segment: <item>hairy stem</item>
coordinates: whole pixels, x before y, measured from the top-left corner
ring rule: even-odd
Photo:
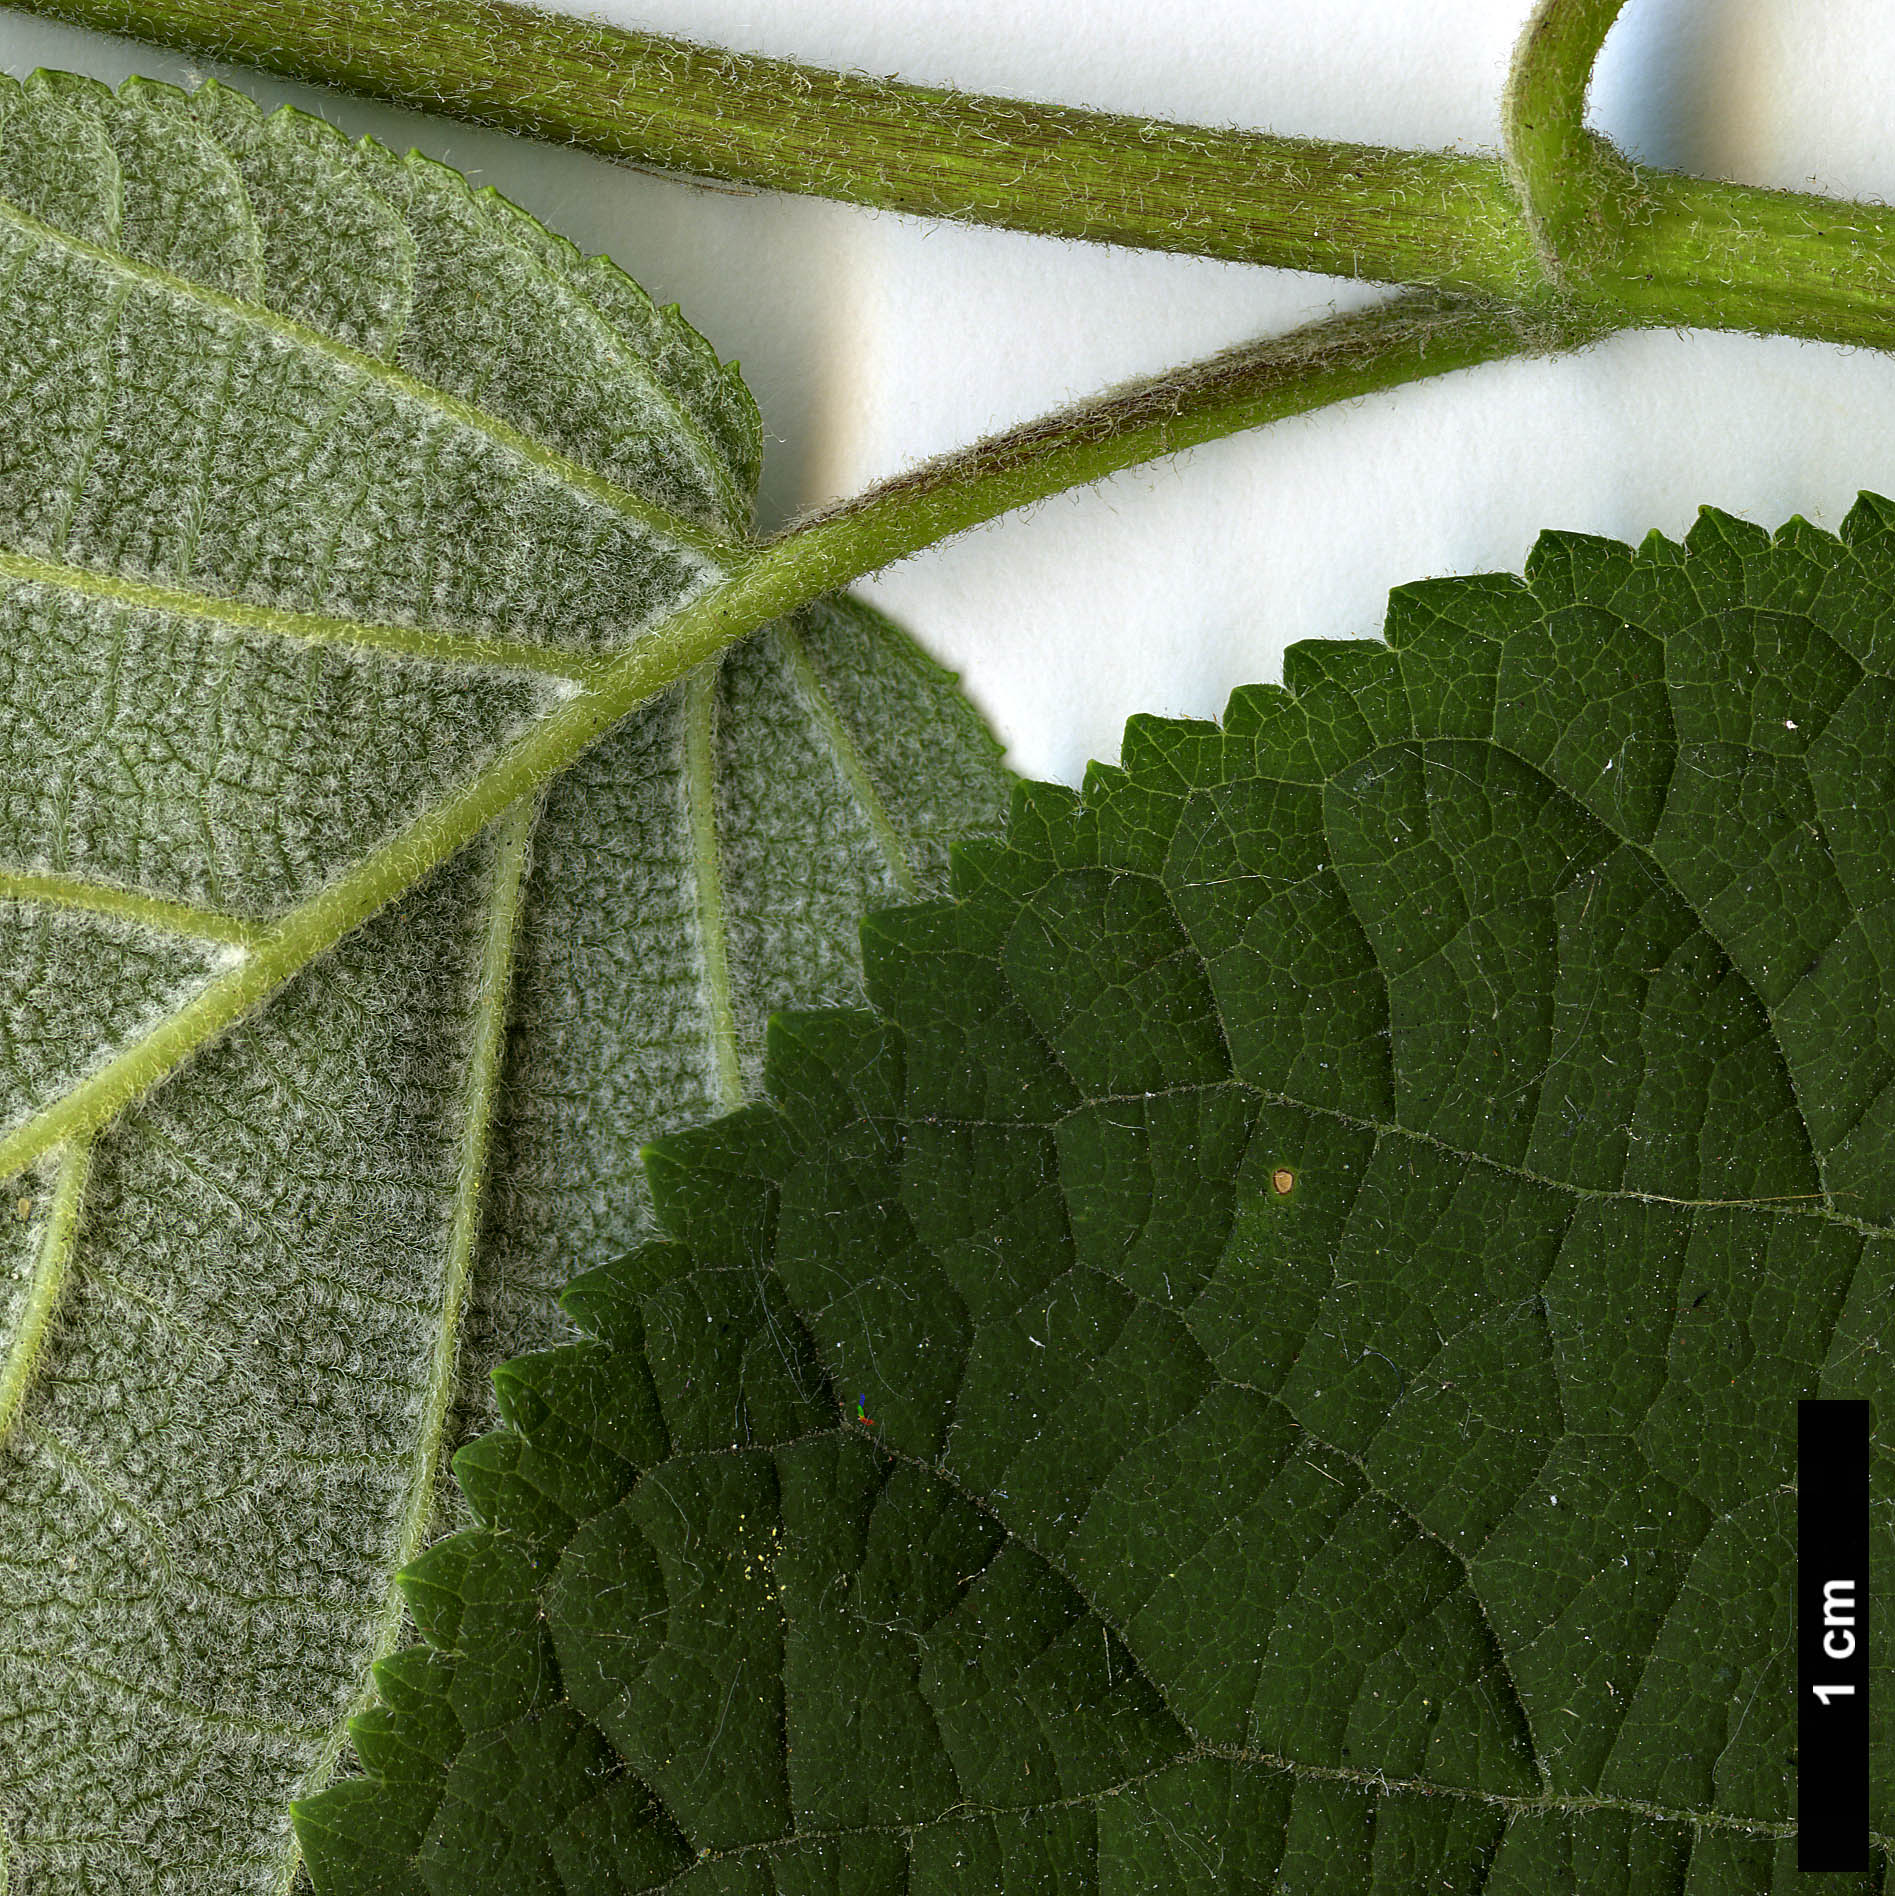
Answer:
[[[39,0],[12,0],[18,10],[163,44],[692,175],[1060,236],[1126,244],[1589,310],[1596,324],[1727,327],[1880,347],[1895,346],[1888,257],[1895,254],[1895,212],[1876,206],[1640,171],[1580,122],[1592,61],[1623,0],[1543,0],[1520,43],[1507,99],[1508,160],[1219,130],[922,87],[713,49],[493,0]]]
[[[588,673],[583,687],[448,797],[238,949],[233,965],[150,1033],[0,1140],[0,1178],[16,1172],[55,1145],[102,1125],[214,1036],[259,1006],[308,963],[405,891],[653,697],[767,622],[890,562],[1014,508],[1143,461],[1326,404],[1524,351],[1576,346],[1598,332],[1580,319],[1549,317],[1533,325],[1513,306],[1422,293],[1241,349],[1004,435],[919,469],[761,545],[728,577]]]
[[[1532,294],[1542,275],[1503,167],[1494,159],[1219,130],[955,92],[739,54],[491,0],[103,0],[21,0],[20,10],[158,43],[699,177],[1038,232],[1354,276],[1513,295]]]
[[[790,529],[770,550],[797,545],[802,559],[836,562],[836,577],[817,590],[826,590],[1018,506],[1162,455],[1400,384],[1507,356],[1572,348],[1596,339],[1609,328],[1583,315],[1524,310],[1509,303],[1418,293],[1228,351],[1197,365],[1120,391],[938,459]]]
[[[1566,277],[1565,250],[1614,192],[1628,170],[1622,158],[1583,127],[1584,106],[1598,52],[1626,0],[1540,0],[1516,44],[1503,104],[1503,126],[1509,166],[1544,265],[1556,282]]]
[[[1546,272],[1561,299],[1622,323],[1735,329],[1886,348],[1895,344],[1895,215],[1882,206],[1746,187],[1639,168],[1582,122],[1597,55],[1625,0],[1540,0],[1515,48],[1503,109],[1508,162]]]

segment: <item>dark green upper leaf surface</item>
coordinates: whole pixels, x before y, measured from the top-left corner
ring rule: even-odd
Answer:
[[[953,899],[871,917],[864,955],[878,1012],[780,1020],[766,1076],[775,1102],[659,1143],[648,1166],[668,1240],[578,1281],[567,1306],[595,1340],[500,1372],[503,1428],[459,1461],[481,1528],[438,1547],[407,1581],[429,1648],[389,1666],[359,1744],[371,1777],[304,1807],[299,1824],[323,1891],[718,1891],[1765,1891],[1793,1877],[1795,1401],[1892,1394],[1884,1339],[1895,1297],[1895,1015],[1892,1011],[1895,509],[1865,498],[1836,538],[1706,515],[1684,547],[1547,536],[1524,577],[1428,582],[1393,595],[1386,643],[1294,647],[1281,686],[1238,692],[1222,726],[1134,719],[1120,766],[1019,793],[1008,838],[959,851]],[[1878,1708],[1875,1828],[1886,1844],[1895,1758]],[[489,1797],[502,1759],[548,1788],[528,1804]],[[1893,1516],[1878,1476],[1874,1557],[1886,1564]]]

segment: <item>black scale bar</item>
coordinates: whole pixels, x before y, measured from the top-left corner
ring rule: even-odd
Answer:
[[[1869,1869],[1869,1402],[1853,1400],[1803,1400],[1798,1405],[1798,1526],[1796,1602],[1798,1653],[1798,1870],[1864,1872]]]

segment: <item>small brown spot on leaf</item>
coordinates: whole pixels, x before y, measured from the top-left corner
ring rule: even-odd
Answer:
[[[1271,1186],[1274,1193],[1279,1196],[1288,1196],[1294,1187],[1295,1179],[1293,1172],[1286,1168],[1276,1168],[1271,1175]]]

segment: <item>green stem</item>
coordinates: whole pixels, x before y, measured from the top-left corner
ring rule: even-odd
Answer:
[[[1502,110],[1508,161],[1548,277],[1564,299],[1621,323],[1735,329],[1886,348],[1895,345],[1895,218],[1886,207],[1753,188],[1642,169],[1584,125],[1584,108],[1598,54],[1625,0],[1541,0],[1516,45]]]
[[[1612,244],[1592,262],[1589,288],[1596,308],[1611,308],[1622,323],[1790,334],[1813,340],[1886,349],[1895,346],[1895,211],[1883,206],[1748,188],[1685,176],[1628,169],[1630,185],[1621,203]]]
[[[980,444],[927,466],[764,543],[736,572],[590,672],[585,687],[500,753],[477,776],[247,943],[235,965],[149,1033],[0,1141],[0,1177],[11,1175],[57,1144],[103,1124],[231,1023],[252,1011],[312,960],[464,846],[514,803],[559,772],[648,700],[762,625],[866,573],[1004,512],[1143,461],[1333,402],[1525,351],[1573,347],[1598,333],[1582,319],[1549,316],[1530,324],[1514,306],[1422,293],[1256,344]]]
[[[1623,0],[1544,0],[1523,37],[1506,99],[1508,160],[1226,131],[915,86],[706,48],[493,0],[37,0],[14,0],[18,10],[187,50],[696,176],[1024,230],[1587,309],[1598,326],[1706,326],[1791,334],[1851,344],[1895,347],[1895,306],[1886,259],[1895,254],[1895,212],[1876,206],[1642,172],[1582,125],[1591,62]]]
[[[587,149],[610,158],[709,178],[1029,231],[1385,280],[1512,295],[1531,294],[1541,273],[1502,164],[1494,159],[1212,129],[923,87],[702,47],[565,15],[482,0],[42,0],[20,0],[20,10]]]
[[[1598,53],[1625,0],[1541,0],[1517,41],[1503,103],[1503,126],[1508,162],[1543,262],[1554,281],[1564,281],[1569,269],[1567,254],[1576,239],[1584,241],[1601,205],[1612,202],[1629,169],[1620,154],[1584,129],[1584,107]]]
[[[1153,458],[1407,382],[1508,356],[1569,349],[1597,339],[1607,328],[1591,317],[1421,292],[1232,350],[1187,369],[1146,382],[938,459],[790,530],[767,550],[796,546],[801,561],[834,573],[803,596],[811,597],[1007,511]]]

